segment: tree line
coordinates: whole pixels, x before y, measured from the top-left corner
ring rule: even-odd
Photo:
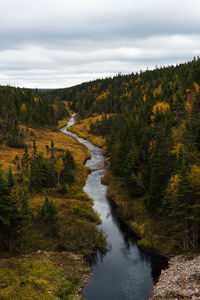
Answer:
[[[110,159],[110,169],[115,176],[123,179],[132,191],[132,202],[137,196],[144,200],[145,208],[151,218],[159,221],[162,234],[157,228],[157,233],[171,240],[172,244],[184,251],[198,248],[200,244],[200,110],[200,58],[195,58],[190,62],[178,65],[158,68],[152,71],[148,70],[143,72],[127,75],[118,75],[114,77],[85,83],[71,88],[54,91],[57,96],[68,99],[72,109],[79,112],[80,117],[85,118],[97,114],[102,114],[102,120],[91,124],[90,128],[91,134],[105,136],[107,146],[107,155]]]
[[[55,98],[48,96],[45,92],[41,92],[36,89],[36,90],[21,88],[16,88],[8,86],[0,86],[0,143],[3,144],[4,143],[11,147],[24,147],[24,135],[23,131],[19,129],[19,124],[23,124],[27,127],[38,127],[36,128],[48,127],[55,128],[59,119],[66,117],[68,113],[63,102],[57,102]]]

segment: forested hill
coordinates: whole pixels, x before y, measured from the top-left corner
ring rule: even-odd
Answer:
[[[121,75],[111,78],[89,82],[71,88],[52,91],[56,95],[69,100],[72,109],[79,112],[81,117],[89,117],[94,113],[103,114],[102,120],[91,124],[91,134],[106,136],[107,154],[110,159],[110,168],[113,174],[125,182],[132,192],[132,199],[137,198],[143,199],[146,210],[151,217],[159,221],[159,225],[155,232],[163,236],[165,241],[170,238],[171,246],[186,250],[199,247],[200,237],[199,227],[200,209],[200,75],[200,59],[194,59],[193,61],[175,66],[163,67],[152,71],[148,70],[139,74]]]
[[[40,92],[37,90],[17,88],[8,86],[0,86],[0,142],[3,143],[5,142],[8,146],[15,147],[24,147],[23,137],[23,133],[19,129],[18,125],[23,124],[29,127],[55,127],[59,119],[66,117],[67,113],[65,106],[63,102],[57,102],[50,96],[48,96],[44,93]]]

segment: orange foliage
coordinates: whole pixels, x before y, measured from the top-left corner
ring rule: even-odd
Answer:
[[[24,103],[23,103],[20,108],[21,113],[22,112],[26,112],[27,110],[26,104]]]
[[[168,111],[170,109],[170,105],[168,103],[164,102],[159,102],[153,106],[153,110],[152,111],[154,115],[156,114],[157,110],[160,112],[164,113]]]
[[[34,102],[39,102],[41,100],[37,97],[34,97]]]
[[[143,99],[144,104],[145,103],[147,99],[146,94],[144,94]]]
[[[154,98],[158,95],[160,95],[162,91],[162,87],[161,84],[156,88],[155,89],[153,93]]]
[[[187,111],[191,111],[192,106],[191,105],[189,102],[186,102],[186,109]]]
[[[149,151],[151,151],[155,145],[155,141],[151,140],[149,143]]]
[[[200,86],[199,87],[198,83],[194,82],[194,86],[196,94],[198,95],[199,94]]]
[[[179,174],[175,174],[175,175],[171,177],[170,181],[167,188],[167,199],[174,201],[173,200],[175,199],[179,185],[179,184],[181,180],[180,176]]]
[[[200,167],[196,165],[192,165],[191,168],[190,172],[189,177],[191,180],[192,184],[198,186],[196,185],[200,186]]]
[[[103,92],[98,96],[96,100],[98,101],[102,101],[106,99],[108,97],[109,93],[108,91],[105,91]]]
[[[181,143],[177,143],[174,147],[172,151],[172,153],[177,154],[175,155],[179,155],[180,151],[183,151],[183,144]]]
[[[129,98],[129,100],[131,96],[131,92],[125,92],[127,93],[123,93],[120,97],[120,99],[127,98]]]
[[[136,84],[140,82],[141,80],[141,78],[139,76],[135,81]]]

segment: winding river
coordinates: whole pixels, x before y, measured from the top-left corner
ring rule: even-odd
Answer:
[[[90,142],[79,137],[75,134],[67,130],[67,127],[74,124],[74,115],[73,115],[67,125],[60,130],[65,133],[74,137],[80,142],[87,146],[91,154],[91,159],[87,160],[86,165],[92,169],[92,171],[88,176],[84,189],[84,190],[90,197],[94,199],[94,209],[100,216],[102,223],[98,226],[106,233],[110,249],[103,257],[99,254],[98,257],[92,265],[92,277],[90,283],[83,289],[83,297],[88,300],[144,300],[149,299],[152,295],[152,289],[155,277],[159,273],[160,269],[159,263],[155,257],[149,256],[143,253],[138,247],[134,238],[120,222],[115,214],[115,210],[110,203],[106,196],[106,186],[101,183],[101,178],[104,174],[106,169],[104,163],[104,157],[101,152],[101,149],[95,146]]]

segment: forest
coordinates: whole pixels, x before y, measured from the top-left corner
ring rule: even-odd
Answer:
[[[101,221],[99,217],[92,208],[93,201],[82,191],[89,171],[84,165],[86,159],[90,157],[88,149],[73,138],[61,132],[60,128],[66,125],[70,117],[71,112],[66,101],[62,101],[44,91],[6,86],[0,86],[0,255],[1,259],[0,282],[0,299],[49,299],[72,299],[73,294],[81,293],[79,287],[84,277],[88,275],[89,269],[86,260],[96,253],[97,249],[104,252],[106,248],[106,239],[104,234],[97,228]]]
[[[80,119],[90,118],[90,135],[105,137],[106,143],[106,153],[109,163],[109,173],[119,182],[123,189],[129,191],[128,201],[121,197],[121,209],[120,213],[127,222],[132,225],[143,238],[139,243],[144,246],[157,247],[161,244],[164,245],[164,251],[170,253],[177,253],[199,249],[200,243],[200,60],[198,57],[189,62],[178,65],[158,68],[128,75],[119,74],[114,77],[84,83],[70,88],[54,90],[50,93],[61,100],[66,99],[69,103],[72,110],[78,112]],[[146,216],[141,222],[137,222],[138,214]],[[102,117],[93,122],[91,117],[101,115]],[[137,202],[137,207],[131,212]],[[127,206],[123,202],[127,201]],[[116,185],[113,190],[117,189]]]
[[[0,175],[0,236],[1,244],[0,249],[1,253],[13,254],[26,252],[35,249],[63,249],[79,251],[89,254],[93,253],[95,248],[102,243],[104,248],[105,242],[103,235],[97,231],[97,225],[100,221],[99,217],[92,211],[92,200],[83,193],[82,189],[88,171],[83,168],[84,161],[89,155],[86,149],[73,139],[58,131],[58,123],[63,119],[65,125],[70,114],[66,108],[66,103],[41,91],[1,86],[0,91],[0,158],[1,162]],[[83,238],[87,241],[82,240],[78,233],[80,225],[83,229]],[[64,211],[69,215],[67,219],[63,218]],[[75,216],[77,223],[73,224],[72,220]]]
[[[45,127],[51,127],[56,126],[59,119],[66,117],[68,113],[63,102],[57,102],[55,105],[55,101],[49,97],[45,96],[45,94],[36,90],[16,88],[8,86],[0,86],[0,142],[2,143],[6,142],[7,146],[14,147],[24,147],[23,138],[24,140],[24,135],[22,131],[19,127],[20,124],[24,124],[27,128],[32,126],[40,128]]]

